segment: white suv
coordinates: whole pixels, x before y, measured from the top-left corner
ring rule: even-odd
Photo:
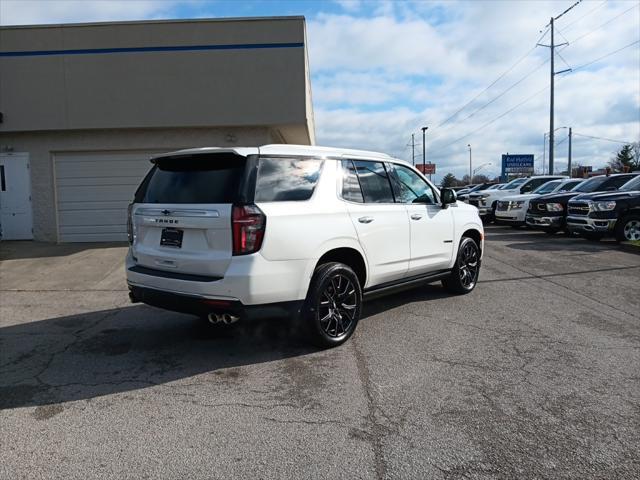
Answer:
[[[200,316],[214,323],[288,315],[298,319],[313,341],[322,346],[334,346],[346,341],[353,332],[360,316],[363,298],[439,280],[453,293],[469,293],[477,284],[483,248],[483,228],[476,208],[457,201],[452,189],[439,190],[411,165],[383,154],[363,151],[288,145],[269,145],[257,148],[204,148],[178,151],[153,158],[154,166],[139,187],[129,208],[129,236],[131,244],[125,265],[131,300]]]

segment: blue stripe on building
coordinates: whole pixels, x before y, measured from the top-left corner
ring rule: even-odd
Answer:
[[[40,56],[63,55],[109,54],[122,53],[170,52],[191,51],[239,50],[256,49],[298,48],[304,47],[304,43],[271,43],[263,44],[240,44],[218,45],[165,46],[149,47],[98,48],[94,49],[41,50],[33,51],[10,51],[0,52],[0,57],[19,57]]]

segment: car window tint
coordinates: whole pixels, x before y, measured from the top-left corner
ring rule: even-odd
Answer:
[[[197,203],[232,203],[236,200],[246,164],[246,158],[233,154],[225,154],[216,153],[176,156],[157,159],[154,167],[142,183],[135,195],[135,201],[143,203],[174,203],[178,204]]]
[[[363,195],[366,203],[394,203],[394,198],[388,176],[383,163],[379,162],[357,160],[353,162],[356,169]]]
[[[342,198],[348,201],[363,203],[364,199],[358,178],[354,164],[351,160],[341,160],[343,177],[342,188]]]
[[[418,174],[409,168],[399,165],[394,164],[393,167],[395,175],[394,184],[397,201],[403,203],[418,203],[435,204],[436,200],[435,193],[425,180],[421,178]]]
[[[610,178],[602,184],[601,189],[609,189],[613,188],[617,189],[634,177],[632,176],[619,176]]]
[[[287,201],[302,201],[311,198],[319,178],[323,161],[318,159],[272,158],[266,157],[259,160],[258,172],[256,182],[255,201],[260,202]]]

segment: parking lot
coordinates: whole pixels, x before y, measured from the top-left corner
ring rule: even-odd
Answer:
[[[451,297],[437,284],[370,302],[353,338],[337,350],[318,351],[290,336],[286,322],[261,323],[252,328],[209,333],[194,318],[129,303],[123,273],[123,245],[60,245],[12,242],[1,243],[0,288],[0,478],[435,478],[640,478],[640,257],[614,245],[495,226],[487,228],[486,250],[478,288],[469,296]]]

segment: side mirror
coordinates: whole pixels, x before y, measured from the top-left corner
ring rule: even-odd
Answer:
[[[454,190],[450,188],[443,188],[441,191],[441,195],[442,207],[445,208],[450,204],[455,204],[457,200],[457,198],[456,194]]]
[[[524,194],[531,191],[532,189],[530,185],[526,185],[522,187],[521,186],[520,193],[523,194]]]

